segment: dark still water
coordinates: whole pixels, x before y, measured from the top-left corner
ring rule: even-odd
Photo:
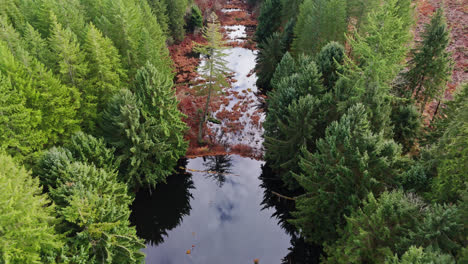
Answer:
[[[138,193],[133,207],[132,221],[136,225],[138,235],[147,241],[147,248],[143,250],[146,255],[146,263],[165,264],[182,264],[186,263],[209,264],[244,264],[254,263],[255,258],[262,264],[297,263],[317,263],[319,250],[306,245],[302,239],[297,237],[294,229],[285,220],[290,217],[289,212],[294,206],[294,202],[273,196],[271,191],[282,192],[279,181],[266,169],[263,162],[237,156],[214,156],[187,160],[180,165],[178,173],[168,178],[166,184],[161,184],[151,192],[144,190]]]

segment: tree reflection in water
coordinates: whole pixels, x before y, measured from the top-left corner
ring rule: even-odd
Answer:
[[[143,189],[138,192],[132,207],[132,211],[131,218],[132,224],[136,226],[137,235],[142,238],[152,245],[157,245],[163,242],[165,237],[167,237],[167,232],[178,226],[183,218],[190,214],[191,209],[190,200],[193,198],[190,190],[194,188],[191,174],[186,172],[187,159],[179,160],[176,173],[167,178],[167,183],[159,183],[154,190]]]
[[[206,169],[205,178],[211,178],[216,181],[217,185],[221,188],[226,180],[226,175],[232,173],[232,168],[233,164],[232,160],[232,156],[224,155],[220,155],[216,156],[211,156],[203,157],[203,165]]]
[[[299,234],[297,230],[287,219],[292,219],[291,212],[295,210],[295,206],[294,201],[283,198],[281,198],[273,193],[274,192],[290,197],[294,197],[302,194],[303,190],[298,190],[292,191],[286,188],[281,180],[266,163],[266,164],[262,166],[262,173],[259,178],[262,182],[261,186],[264,190],[264,196],[262,204],[263,209],[271,208],[276,209],[272,216],[278,219],[279,224],[291,237],[291,246],[289,249],[289,253],[282,259],[282,264],[310,264],[319,263],[320,255],[323,254],[323,249],[321,246],[308,244],[304,240]]]

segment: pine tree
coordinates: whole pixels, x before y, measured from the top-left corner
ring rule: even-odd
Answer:
[[[405,75],[408,82],[408,90],[421,104],[421,112],[423,112],[428,101],[441,96],[445,89],[446,83],[450,78],[452,70],[452,62],[451,53],[447,49],[450,39],[449,33],[442,9],[438,9],[431,19],[430,23],[425,25],[425,29],[422,34],[422,40],[418,43],[416,48],[411,50],[411,58],[408,64],[409,71]]]
[[[350,214],[351,210],[361,205],[361,201],[372,191],[376,196],[386,189],[396,185],[395,178],[399,172],[396,166],[400,156],[400,147],[392,141],[385,140],[382,134],[373,134],[363,105],[359,104],[350,108],[347,113],[343,115],[339,121],[335,121],[327,127],[324,138],[318,140],[316,144],[317,151],[311,153],[304,149],[300,164],[302,174],[294,176],[307,193],[296,201],[297,212],[292,215],[297,219],[291,221],[299,228],[308,240],[317,243],[330,242],[337,238],[337,229],[345,224],[345,216]]]
[[[148,2],[154,14],[157,19],[158,24],[160,25],[161,29],[165,34],[169,35],[169,20],[167,8],[165,0],[148,0]]]
[[[304,0],[301,6],[294,32],[296,38],[292,44],[292,49],[295,54],[299,54],[303,53],[311,55],[318,53],[325,44],[331,41],[344,42],[344,34],[347,29],[346,1],[342,0]]]
[[[203,29],[203,35],[207,42],[205,45],[196,45],[194,49],[195,51],[200,53],[205,56],[205,62],[199,71],[201,72],[201,77],[207,82],[196,88],[200,89],[201,94],[207,94],[206,103],[201,115],[198,136],[199,143],[203,143],[204,131],[204,127],[208,115],[210,115],[209,108],[211,97],[222,91],[223,88],[229,86],[226,80],[226,75],[229,70],[226,65],[227,63],[224,58],[227,56],[223,51],[225,50],[225,45],[222,34],[220,32],[220,26],[216,15],[213,12],[210,16],[207,26]]]
[[[110,98],[119,91],[122,85],[127,79],[126,73],[123,69],[117,49],[113,45],[111,40],[103,36],[101,32],[92,24],[90,23],[83,48],[86,55],[86,60],[88,64],[89,71],[87,83],[90,86],[87,92],[94,98],[97,105],[97,112],[100,113],[105,107]]]
[[[0,154],[0,197],[0,224],[2,231],[0,234],[0,262],[5,263],[55,263],[53,260],[56,254],[63,244],[60,237],[55,233],[54,226],[57,222],[54,216],[54,206],[50,202],[46,194],[43,194],[37,178],[33,178],[26,169],[16,164],[12,158],[3,154]]]
[[[169,28],[171,32],[171,36],[172,36],[174,40],[178,42],[183,40],[185,33],[184,29],[185,23],[184,18],[187,10],[188,4],[188,0],[165,0],[169,21],[168,19]]]
[[[258,78],[256,84],[261,90],[266,91],[270,91],[271,89],[270,81],[275,71],[277,65],[281,60],[283,56],[283,51],[281,35],[276,32],[269,37],[263,43],[259,44],[259,48],[258,55],[256,59],[256,64],[255,68]]]
[[[255,34],[256,42],[261,43],[267,40],[267,38],[271,36],[275,31],[277,31],[281,24],[281,15],[282,9],[281,0],[265,0],[262,4],[259,17],[258,18],[258,25]]]
[[[46,40],[42,38],[41,34],[28,23],[27,22],[23,38],[24,40],[25,49],[29,52],[31,56],[35,57],[38,60],[45,65],[52,65],[53,56],[51,52],[48,47],[48,44]]]

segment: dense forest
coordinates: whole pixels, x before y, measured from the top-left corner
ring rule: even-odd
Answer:
[[[454,68],[452,53],[448,51],[451,36],[443,8],[438,8],[415,38],[415,4],[409,0],[247,0],[259,21],[253,38],[257,44],[257,85],[266,96],[264,131],[264,160],[285,187],[294,194],[295,207],[288,222],[298,230],[308,244],[321,247],[323,263],[463,263],[468,260],[467,206],[468,202],[468,85],[460,82],[450,101],[443,97]],[[229,85],[222,51],[225,44],[214,14],[220,1],[165,0],[0,0],[0,263],[143,263],[145,256],[140,250],[146,246],[130,222],[131,206],[138,190],[163,184],[176,169],[179,159],[185,156],[190,143],[186,135],[194,132],[178,100],[174,86],[177,72],[168,47],[183,42],[187,34],[199,34],[205,42],[194,45],[193,52],[206,57],[203,77],[209,82],[200,86],[209,93],[201,100],[207,106],[198,110],[198,144],[204,147],[203,130],[209,117],[210,94]]]
[[[309,243],[323,247],[324,252],[321,259],[324,263],[453,263],[463,263],[468,260],[466,217],[468,165],[467,145],[468,111],[467,85],[460,84],[452,101],[445,102],[442,96],[451,77],[453,67],[452,54],[448,52],[450,36],[443,9],[439,8],[424,27],[418,40],[414,41],[415,13],[414,4],[409,0],[363,1],[321,0],[288,1],[264,0],[261,6],[256,34],[259,50],[257,64],[258,86],[267,93],[267,115],[265,123],[265,159],[289,189],[301,193],[294,197],[296,207],[289,222],[295,226]],[[436,104],[435,111],[430,108],[428,104]]]

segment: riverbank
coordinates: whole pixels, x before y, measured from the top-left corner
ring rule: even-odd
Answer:
[[[189,148],[187,152],[187,158],[205,156],[235,154],[260,160],[263,154],[262,143],[262,123],[264,119],[263,110],[258,107],[262,102],[263,98],[257,95],[256,78],[254,71],[256,55],[256,45],[252,39],[256,26],[256,18],[245,1],[236,0],[223,2],[215,11],[219,18],[228,48],[226,48],[228,67],[232,72],[227,78],[231,87],[225,87],[222,93],[212,99],[210,103],[210,113],[218,122],[205,124],[205,145],[199,145],[197,139],[200,118],[199,111],[206,101],[206,97],[198,95],[196,89],[192,89],[193,86],[202,82],[197,73],[197,67],[203,61],[193,51],[194,43],[203,43],[205,39],[199,34],[189,34],[180,44],[174,45],[169,48],[177,72],[175,78],[177,97],[180,102],[179,109],[187,116],[183,119],[189,127],[185,137],[189,142]]]

